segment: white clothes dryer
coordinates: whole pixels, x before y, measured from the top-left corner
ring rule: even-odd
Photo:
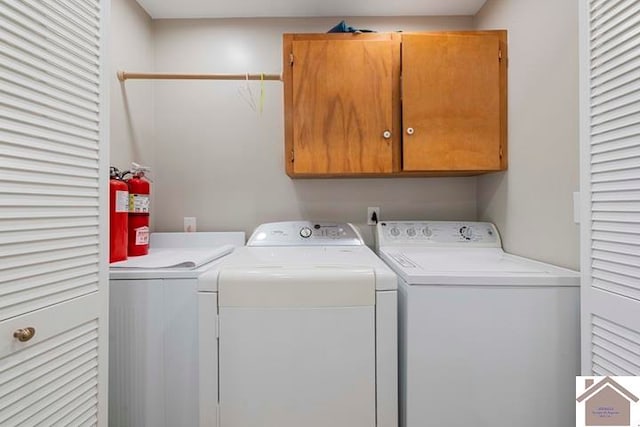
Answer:
[[[320,223],[296,221],[264,224],[257,228],[245,247],[238,249],[217,268],[201,275],[199,289],[201,294],[209,296],[206,305],[200,305],[201,344],[200,351],[201,375],[201,399],[209,403],[201,405],[201,425],[218,425],[222,427],[397,427],[397,280],[394,273],[364,244],[358,231],[350,224]],[[216,372],[205,373],[210,360],[218,360],[219,384],[214,381]],[[218,324],[218,343],[209,329],[202,326]]]
[[[198,377],[198,276],[217,265],[238,246],[244,246],[245,232],[199,232],[195,233],[151,233],[149,255],[130,258],[126,261],[110,264],[109,363],[109,424],[115,426],[158,427],[198,427]],[[212,328],[209,333],[216,334]]]
[[[405,427],[465,427],[472,426],[495,427],[564,427],[575,425],[575,376],[579,374],[579,276],[577,272],[507,254],[502,249],[498,232],[493,224],[474,222],[384,221],[377,224],[377,242],[379,255],[399,275],[399,367],[401,425]]]

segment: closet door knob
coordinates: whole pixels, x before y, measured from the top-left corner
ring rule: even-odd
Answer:
[[[409,135],[413,135],[414,133],[414,128],[410,127],[406,129],[406,133]]]
[[[26,327],[28,328],[19,329],[14,332],[13,337],[17,339],[18,341],[22,342],[26,342],[33,338],[36,332],[35,328],[31,327]]]
[[[383,137],[386,139],[390,139],[392,134],[391,133],[389,130],[385,130],[383,133]]]

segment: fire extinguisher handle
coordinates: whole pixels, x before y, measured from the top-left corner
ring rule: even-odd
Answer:
[[[145,177],[148,181],[153,182],[150,178],[149,176],[151,171],[151,168],[147,166],[144,166],[134,162],[132,162],[131,166],[131,170],[128,172],[135,177]]]

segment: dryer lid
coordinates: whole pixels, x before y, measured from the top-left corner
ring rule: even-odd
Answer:
[[[234,268],[250,270],[257,268],[274,271],[280,271],[302,269],[308,271],[321,271],[333,269],[336,273],[345,271],[366,269],[374,271],[374,283],[377,291],[392,290],[397,290],[397,277],[388,265],[383,262],[373,251],[366,246],[296,246],[254,247],[247,246],[237,249],[227,257],[225,257],[220,268],[210,270],[198,277],[198,291],[213,292],[218,291],[220,270],[228,268]]]

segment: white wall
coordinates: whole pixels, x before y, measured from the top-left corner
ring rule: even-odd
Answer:
[[[476,17],[347,18],[348,25],[382,31],[402,30],[409,31],[476,28],[507,28],[509,32],[509,171],[471,178],[420,178],[292,180],[284,174],[282,84],[275,82],[265,82],[264,113],[253,112],[237,93],[242,82],[202,81],[128,81],[123,86],[115,79],[115,71],[246,72],[280,73],[282,67],[281,34],[285,32],[323,32],[338,22],[339,18],[281,19],[151,20],[133,0],[113,0],[111,45],[113,78],[111,98],[111,163],[125,169],[132,160],[151,165],[154,170],[152,228],[159,231],[181,231],[183,216],[197,216],[199,230],[243,230],[249,232],[260,222],[306,218],[363,223],[367,206],[381,206],[383,219],[481,219],[497,222],[507,251],[573,268],[578,268],[578,228],[572,221],[571,194],[578,189],[577,96],[577,10],[573,2],[489,0]],[[252,81],[251,88],[258,97],[260,84]]]
[[[508,137],[509,157],[509,168],[507,172],[478,177],[478,218],[495,222],[501,232],[505,249],[513,253],[576,269],[579,269],[579,227],[573,221],[572,193],[579,188],[578,105],[578,47],[577,28],[578,2],[572,1],[538,0],[489,0],[474,19],[477,29],[504,28],[508,29],[509,69],[509,133]]]
[[[362,223],[366,220],[366,206],[380,206],[382,219],[476,219],[476,178],[420,178],[292,180],[284,173],[283,90],[281,82],[265,82],[264,112],[260,113],[251,110],[237,92],[244,82],[204,81],[155,81],[154,86],[154,211],[152,215],[152,227],[159,231],[181,231],[184,216],[197,216],[198,230],[244,230],[249,232],[261,222],[304,218]],[[301,19],[154,20],[155,72],[189,72],[234,73],[253,72],[280,73],[282,68],[282,32],[324,32],[339,22],[339,18]],[[472,19],[468,17],[448,18],[347,18],[347,24],[381,31],[408,30],[457,29],[471,28]],[[254,81],[250,86],[256,96],[260,91],[260,84]],[[143,82],[127,82],[127,90]]]
[[[136,71],[149,71],[153,69],[153,44],[152,21],[145,11],[133,0],[111,0],[110,51],[111,106],[110,111],[110,164],[122,169],[128,169],[131,162],[152,163],[153,152],[151,146],[153,135],[153,98],[152,83],[140,81],[134,84],[126,83],[126,87],[118,81],[116,74],[117,70]]]

